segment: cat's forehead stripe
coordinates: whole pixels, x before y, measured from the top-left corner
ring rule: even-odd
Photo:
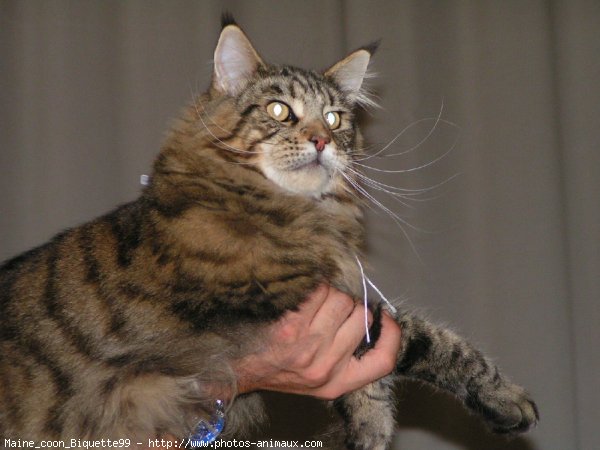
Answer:
[[[275,95],[287,95],[295,99],[319,101],[330,105],[334,105],[344,103],[340,93],[318,73],[284,65],[283,67],[273,67],[265,74],[269,84],[263,87],[263,92]]]

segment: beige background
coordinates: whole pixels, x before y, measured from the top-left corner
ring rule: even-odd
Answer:
[[[403,152],[430,135],[417,149],[403,156],[368,160],[375,167],[396,170],[414,168],[436,161],[423,169],[394,174],[368,173],[395,185],[413,188],[434,186],[459,173],[458,177],[423,197],[437,197],[408,207],[383,196],[377,196],[413,225],[434,233],[406,229],[422,262],[411,249],[401,230],[383,213],[370,213],[372,277],[390,297],[401,296],[433,319],[449,323],[487,351],[516,380],[528,387],[539,402],[543,421],[527,438],[510,442],[490,436],[453,401],[420,386],[406,386],[401,392],[397,449],[594,450],[600,448],[599,352],[600,184],[600,1],[443,1],[184,1],[0,1],[0,260],[42,242],[65,227],[76,225],[138,195],[140,174],[147,173],[168,122],[193,93],[206,88],[222,9],[230,9],[266,59],[323,69],[352,49],[381,37],[383,41],[372,68],[381,75],[372,84],[383,107],[364,116],[367,135],[377,150],[408,125],[414,124],[386,153]],[[286,416],[281,411],[267,436],[293,436],[306,408],[304,400]],[[289,399],[275,398],[273,409],[289,406]],[[444,120],[430,133],[434,121],[441,109]],[[458,129],[461,138],[452,151],[438,159],[451,148]]]

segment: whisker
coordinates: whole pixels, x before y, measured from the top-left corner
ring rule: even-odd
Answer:
[[[400,156],[408,153],[413,151],[418,148],[431,136],[442,119],[441,118],[443,110],[444,105],[443,98],[438,116],[435,118],[424,118],[413,122],[407,126],[399,133],[386,145],[380,150],[374,154],[366,157],[360,160],[366,160],[377,156],[381,154],[386,150],[398,139],[406,132],[413,127],[422,122],[426,121],[435,120],[433,127],[429,131],[425,137],[414,146],[402,152],[384,156]],[[453,123],[444,120],[444,122],[451,124]]]
[[[404,195],[400,193],[389,191],[384,188],[378,186],[374,184],[370,183],[370,180],[363,180],[363,182],[373,189],[386,193],[390,195],[397,201],[404,206],[409,208],[413,208],[413,206],[399,199],[403,198],[407,200],[412,200],[412,198],[408,197],[408,198]]]
[[[401,198],[407,201],[416,202],[423,202],[432,201],[436,199],[440,198],[444,195],[442,194],[430,197],[416,197],[418,196],[422,196],[424,192],[414,193],[406,193],[394,192],[384,188],[378,185],[375,181],[365,177],[362,181],[371,188],[385,193],[391,196],[396,201],[406,207],[413,209],[414,206],[405,202],[400,200]]]
[[[215,135],[205,122],[203,118],[202,119],[202,114],[198,107],[198,102],[194,101],[193,104],[197,117],[200,121],[206,130],[216,141],[220,143],[224,146],[226,150],[229,150],[238,153],[247,153],[240,149],[236,148],[228,145]],[[203,105],[203,111],[205,111],[205,105]],[[207,117],[210,116],[206,113]],[[220,128],[216,123],[215,125]]]
[[[196,109],[198,116],[198,118],[201,122],[204,127],[210,135],[214,138],[216,142],[220,143],[224,148],[226,150],[241,154],[262,154],[265,152],[259,151],[248,151],[231,146],[223,141],[217,136],[211,130],[207,125],[202,117],[201,113],[198,110],[196,105]]]
[[[399,217],[392,211],[376,199],[357,183],[344,173],[340,172],[344,178],[360,192],[389,216],[391,217],[393,221],[397,224],[407,240],[413,252],[421,264],[424,264],[415,246],[403,225],[405,225],[419,232],[426,232],[418,228]]]
[[[392,194],[399,195],[407,199],[417,200],[416,196],[421,196],[425,193],[436,189],[448,183],[461,174],[462,173],[457,173],[437,184],[426,188],[412,189],[393,186],[383,183],[369,177],[357,170],[350,167],[345,168],[354,175],[360,178],[361,180],[375,188],[381,187],[384,190],[392,191],[389,193]]]
[[[420,166],[408,169],[393,170],[381,169],[362,164],[360,162],[352,161],[352,163],[364,168],[380,172],[389,173],[407,173],[412,172],[426,168],[440,161],[453,151],[460,138],[460,134],[458,134],[451,147],[445,152],[440,156],[427,163]]]
[[[358,172],[353,171],[351,168],[347,168],[351,172],[353,172],[361,179],[359,180],[363,182],[373,188],[392,195],[408,199],[410,199],[410,196],[418,195],[420,194],[408,194],[400,192],[395,192],[391,190],[386,189],[387,185],[383,185],[382,183],[379,183],[374,180],[363,175]]]
[[[203,125],[212,136],[217,139],[221,140],[215,136],[208,128],[208,127],[204,121],[201,116],[201,110],[199,109],[199,105],[203,106],[202,107],[202,111],[205,112],[206,117],[214,126],[228,134],[230,134],[232,130],[227,130],[222,127],[213,120],[206,112],[206,105],[199,101],[200,97],[190,84],[190,88],[192,96],[192,101],[196,114],[197,118],[201,121]],[[241,151],[239,148],[235,150]]]
[[[215,127],[224,132],[231,135],[232,130],[228,130],[224,128],[214,121],[208,113],[207,114],[203,104],[202,110],[198,109],[198,102],[194,101],[193,103],[198,117],[201,121],[204,126],[209,132],[212,136],[216,138],[216,136],[208,130],[208,128],[201,116],[203,110],[205,112],[205,116],[211,123]],[[261,145],[269,145],[276,146],[280,144],[276,142],[270,142],[268,139],[261,142]],[[237,136],[237,138],[243,141],[252,144],[253,140],[241,136]],[[237,149],[238,150],[245,153],[254,153],[259,154],[265,152],[256,152]],[[222,140],[218,140],[223,144],[225,144]]]
[[[364,273],[363,267],[358,257],[355,255],[358,266],[360,270],[363,287],[363,298],[365,310],[364,315],[364,321],[366,334],[365,338],[367,343],[370,344],[371,340],[370,337],[368,321],[368,316],[369,308],[368,310],[367,288],[366,281],[367,279]]]
[[[199,119],[200,118],[201,112],[198,107],[199,103],[202,107],[202,111],[205,112],[205,116],[211,123],[213,125],[220,130],[230,135],[232,130],[228,130],[224,128],[215,122],[206,111],[205,104],[203,104],[199,101],[197,102],[194,97],[194,99],[193,103]]]
[[[401,218],[395,213],[383,204],[369,193],[362,187],[356,185],[360,192],[364,194],[370,200],[376,205],[389,215],[395,220],[401,223],[418,232],[427,233],[427,231],[419,228],[411,224],[407,221]]]
[[[359,196],[357,192],[346,185],[347,184],[342,183],[342,186],[344,190],[350,194],[364,205],[373,211],[376,212],[372,205],[369,202],[365,201],[365,198]],[[350,179],[345,176],[340,168],[335,168],[335,172],[343,176],[352,186],[356,186],[355,185]]]

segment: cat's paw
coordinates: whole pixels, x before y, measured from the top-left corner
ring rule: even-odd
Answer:
[[[515,434],[525,432],[537,424],[539,417],[537,406],[526,391],[518,385],[503,381],[499,386],[480,388],[468,395],[465,402],[472,410],[483,417],[494,432],[504,434]]]

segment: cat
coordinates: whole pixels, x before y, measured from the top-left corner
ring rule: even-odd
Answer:
[[[319,285],[326,282],[361,300],[363,293],[360,262],[364,257],[364,232],[361,198],[352,162],[362,156],[363,141],[355,119],[356,108],[369,101],[361,87],[375,45],[358,49],[322,73],[264,62],[239,26],[226,15],[215,52],[213,79],[208,91],[194,100],[171,129],[140,197],[95,220],[59,234],[48,243],[5,262],[0,269],[0,437],[13,439],[128,438],[132,444],[168,434],[181,438],[188,436],[200,417],[211,415],[213,400],[206,387],[213,383],[236,384],[230,363],[260,345],[264,328],[288,311],[293,310]],[[402,330],[402,343],[393,374],[332,402],[344,422],[343,448],[376,450],[388,448],[394,431],[394,382],[403,377],[423,381],[453,394],[498,433],[524,432],[539,420],[536,405],[522,388],[511,383],[475,348],[450,331],[401,310],[394,314]],[[239,429],[262,416],[258,394],[239,395],[227,410],[228,431]],[[376,341],[381,307],[372,302],[375,320],[370,336]],[[368,345],[361,346],[356,356],[368,350]]]

